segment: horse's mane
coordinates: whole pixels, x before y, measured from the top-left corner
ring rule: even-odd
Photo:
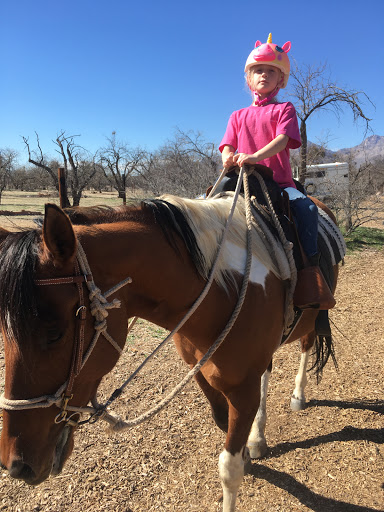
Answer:
[[[128,206],[114,207],[101,206],[88,208],[72,208],[65,210],[74,225],[94,225],[126,221],[141,221],[143,212],[162,229],[166,238],[177,252],[179,239],[183,240],[197,270],[204,278],[208,277],[214,261],[232,202],[233,193],[227,193],[222,197],[208,200],[188,199],[168,195],[155,199],[136,201]],[[36,288],[34,282],[35,269],[39,254],[41,239],[41,229],[34,229],[8,234],[0,249],[0,320],[6,331],[9,339],[22,340],[28,334],[33,318],[37,315],[36,298]],[[216,280],[223,288],[227,288],[229,282],[235,285],[234,270],[229,267],[232,256],[228,245],[232,244],[242,249],[246,248],[246,229],[244,200],[239,198],[225,246],[218,263]],[[253,252],[265,267],[278,276],[278,272],[267,250],[255,231]]]
[[[73,224],[80,224],[87,225],[140,220],[143,211],[151,215],[154,221],[161,227],[168,242],[177,250],[176,238],[180,237],[184,242],[198,271],[206,279],[212,267],[232,203],[233,192],[228,192],[217,199],[191,199],[170,195],[165,195],[155,199],[131,200],[127,206],[113,207],[102,206],[83,208],[71,208],[66,210]],[[227,238],[228,242],[242,249],[246,247],[246,228],[244,200],[240,195]],[[270,271],[279,277],[279,272],[258,232],[254,230],[253,235],[253,252],[261,263]],[[218,264],[216,279],[219,285],[226,288],[229,281],[235,284],[233,273],[228,264],[231,259],[228,246],[225,246]]]
[[[15,233],[10,233],[3,242],[0,253],[0,320],[9,340],[21,340],[25,338],[31,327],[31,321],[37,313],[36,302],[36,290],[34,282],[34,275],[35,267],[38,257],[40,230],[26,230]]]
[[[139,201],[131,201],[129,205],[117,207],[98,206],[83,208],[69,208],[65,210],[74,225],[90,225],[105,224],[126,221],[138,221],[142,219],[140,212],[145,212],[149,214],[155,223],[160,226],[167,240],[174,249],[178,252],[178,246],[176,240],[175,234],[183,240],[195,266],[200,273],[204,274],[205,263],[194,233],[190,226],[187,219],[180,209],[171,203],[159,198],[157,199],[146,199]]]
[[[233,193],[229,192],[219,198],[207,199],[187,199],[169,195],[165,195],[160,198],[163,202],[170,204],[184,217],[193,234],[200,252],[202,265],[199,270],[203,277],[207,278],[213,265],[230,210],[232,205]],[[244,199],[240,195],[227,236],[227,242],[224,247],[218,262],[216,281],[225,289],[229,283],[235,284],[234,275],[228,264],[233,257],[230,252],[229,245],[234,245],[242,249],[246,249],[246,230],[245,207]],[[267,269],[278,276],[279,272],[272,260],[270,255],[258,233],[254,229],[252,252]]]
[[[139,201],[135,201],[131,200],[128,205],[114,207],[102,205],[87,207],[72,207],[64,209],[65,213],[67,214],[74,225],[83,225],[106,224],[128,220],[133,220],[137,217],[141,206]]]

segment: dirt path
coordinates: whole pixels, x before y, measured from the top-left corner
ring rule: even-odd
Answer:
[[[269,413],[266,436],[270,447],[269,456],[253,464],[252,471],[244,479],[238,502],[238,512],[366,512],[384,509],[384,440],[383,417],[384,411],[383,388],[384,364],[384,252],[367,252],[347,256],[346,266],[342,268],[336,308],[332,313],[336,350],[339,366],[338,372],[330,362],[318,387],[314,377],[310,377],[307,392],[309,407],[301,413],[292,413],[289,408],[289,401],[299,360],[298,345],[284,347],[276,354],[268,401]],[[104,434],[102,425],[84,427],[77,434],[77,446],[62,475],[35,488],[13,481],[3,472],[0,479],[0,509],[14,512],[105,511],[124,512],[181,511],[217,512],[222,509],[218,499],[221,493],[217,469],[218,456],[222,449],[224,438],[211,419],[208,405],[194,384],[190,384],[185,391],[164,411],[147,423],[117,436],[110,437]],[[157,356],[152,366],[134,382],[116,411],[132,417],[168,391],[187,370],[170,346]],[[102,385],[106,395],[113,390],[158,341],[162,334],[161,330],[143,323],[138,326],[114,374],[107,377]],[[0,383],[4,378],[0,367]]]

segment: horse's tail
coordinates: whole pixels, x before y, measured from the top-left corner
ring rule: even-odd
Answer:
[[[320,335],[316,335],[315,342],[314,352],[315,360],[312,367],[309,369],[315,371],[317,382],[321,381],[323,369],[328,361],[330,356],[337,370],[338,366],[335,354],[333,341],[331,335],[327,336]]]

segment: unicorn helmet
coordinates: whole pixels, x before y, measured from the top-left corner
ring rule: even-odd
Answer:
[[[281,47],[272,43],[272,34],[270,34],[266,43],[262,44],[259,40],[255,42],[255,47],[249,55],[246,62],[244,71],[246,72],[253,66],[259,64],[267,64],[276,67],[281,70],[284,76],[281,88],[285,88],[287,84],[290,72],[290,62],[287,54],[291,48],[291,43],[287,42]]]

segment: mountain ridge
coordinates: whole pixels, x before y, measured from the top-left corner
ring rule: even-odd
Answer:
[[[319,151],[323,155],[316,158],[316,163],[330,163],[340,161],[347,161],[350,156],[357,167],[359,167],[366,162],[373,163],[379,160],[384,160],[384,136],[373,134],[365,139],[358,145],[348,148],[344,148],[335,151],[327,149],[323,149],[318,144],[308,141],[308,153],[315,151],[317,147]],[[291,152],[294,158],[297,159],[299,155],[300,149],[292,150]]]

